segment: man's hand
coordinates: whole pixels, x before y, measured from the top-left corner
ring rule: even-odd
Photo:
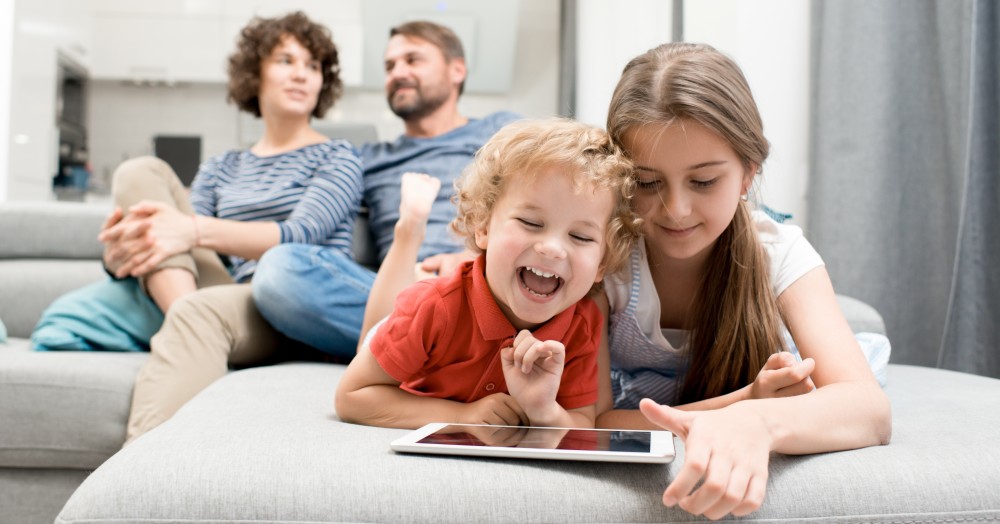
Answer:
[[[418,264],[420,270],[425,272],[442,276],[449,275],[454,272],[456,268],[466,261],[475,259],[478,255],[470,251],[466,250],[458,253],[441,254],[428,257]]]
[[[771,355],[751,385],[749,391],[750,398],[756,399],[794,396],[811,392],[815,387],[810,376],[815,368],[815,361],[809,357],[799,363],[791,353],[783,351]]]

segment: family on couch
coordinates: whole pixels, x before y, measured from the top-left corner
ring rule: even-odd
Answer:
[[[473,402],[492,397],[498,422],[669,429],[686,441],[685,463],[663,494],[663,503],[712,518],[751,513],[764,501],[770,452],[801,454],[887,444],[891,432],[890,407],[865,355],[888,357],[885,337],[855,337],[841,314],[821,259],[796,227],[778,223],[750,205],[750,189],[769,152],[759,114],[743,74],[732,60],[707,45],[665,44],[632,59],[623,72],[609,109],[607,132],[559,119],[521,122],[494,135],[517,116],[501,112],[480,120],[463,117],[456,108],[466,73],[460,42],[449,29],[429,22],[410,22],[393,29],[385,55],[387,100],[407,129],[395,142],[353,146],[321,135],[310,127],[311,116],[322,116],[340,93],[336,49],[326,29],[297,12],[278,19],[256,19],[243,29],[230,69],[229,99],[263,119],[266,133],[252,148],[216,156],[201,167],[188,198],[167,166],[152,159],[129,160],[115,175],[116,208],[101,231],[107,269],[117,278],[62,297],[42,318],[40,328],[68,302],[100,299],[112,286],[138,286],[137,303],[121,307],[152,312],[147,324],[163,323],[149,341],[150,357],[137,377],[127,437],[130,441],[161,423],[232,365],[248,365],[278,358],[293,340],[345,360],[353,357],[364,329],[388,315],[361,346],[337,392],[337,408],[350,420],[389,424],[366,413],[357,393],[375,385],[391,409],[429,395],[442,402]],[[463,322],[479,351],[463,355],[433,338],[404,343],[455,319],[416,310],[463,291],[468,295]],[[350,258],[355,213],[363,200],[382,264],[377,276]],[[534,141],[558,128],[579,140],[554,157]],[[455,180],[474,157],[476,164],[459,183],[457,224],[479,257],[447,232],[457,212],[451,201]],[[479,176],[494,186],[486,198],[465,194]],[[436,368],[439,362],[472,364],[445,375]],[[526,155],[511,163],[506,153],[528,144]],[[483,385],[488,395],[455,384]],[[432,375],[441,390],[424,390]],[[608,255],[629,253],[624,265]]]

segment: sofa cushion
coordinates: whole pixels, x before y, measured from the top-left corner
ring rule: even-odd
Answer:
[[[9,337],[28,338],[39,319],[42,311],[63,294],[100,280],[107,279],[99,260],[16,259],[12,260],[0,259],[0,298],[0,316],[7,325]]]
[[[0,422],[0,467],[86,469],[96,468],[120,448],[124,440],[126,422],[130,408],[132,387],[139,368],[147,357],[147,353],[81,353],[73,352],[51,353],[30,351],[28,340],[13,338],[5,344],[0,344]]]
[[[406,455],[390,452],[389,442],[406,431],[344,424],[333,414],[333,395],[342,366],[298,363],[232,372],[198,395],[165,424],[136,440],[97,469],[68,500],[57,523],[284,522],[660,522],[701,520],[660,504],[661,493],[683,460],[683,445],[678,446],[678,459],[671,465],[621,464]],[[892,365],[887,390],[893,404],[894,433],[892,445],[799,457],[775,455],[772,462],[767,499],[762,507],[747,522],[915,522],[994,521],[1000,518],[1000,452],[995,436],[1000,430],[1000,380],[932,369]]]
[[[96,240],[101,226],[110,209],[109,205],[57,202],[8,202],[0,205],[0,229],[4,234],[4,240],[0,247],[0,259],[15,258],[100,259],[103,246]]]
[[[875,308],[868,304],[857,299],[843,295],[837,295],[838,303],[844,316],[855,333],[874,333],[884,335],[886,334],[885,324],[881,316]]]
[[[31,337],[33,347],[37,350],[86,350],[149,351],[149,341],[162,325],[164,317],[157,305],[143,290],[137,279],[129,278],[120,280],[105,279],[63,295],[54,301],[43,313]]]

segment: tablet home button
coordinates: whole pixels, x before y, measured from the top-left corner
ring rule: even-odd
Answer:
[[[485,387],[486,391],[493,391],[495,388],[496,387],[494,383],[487,383]]]

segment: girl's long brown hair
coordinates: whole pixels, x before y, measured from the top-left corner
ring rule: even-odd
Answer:
[[[769,278],[769,261],[758,239],[748,204],[741,200],[732,221],[713,247],[699,292],[689,313],[689,367],[682,385],[679,402],[685,403],[713,397],[733,391],[752,382],[770,354],[784,349],[780,317]],[[723,137],[740,158],[745,168],[760,167],[768,155],[769,145],[763,134],[762,122],[748,85],[740,69],[730,58],[705,44],[673,43],[659,46],[633,59],[625,68],[611,100],[607,127],[613,141],[621,146],[628,131],[649,125],[664,126],[686,119],[695,121]]]

